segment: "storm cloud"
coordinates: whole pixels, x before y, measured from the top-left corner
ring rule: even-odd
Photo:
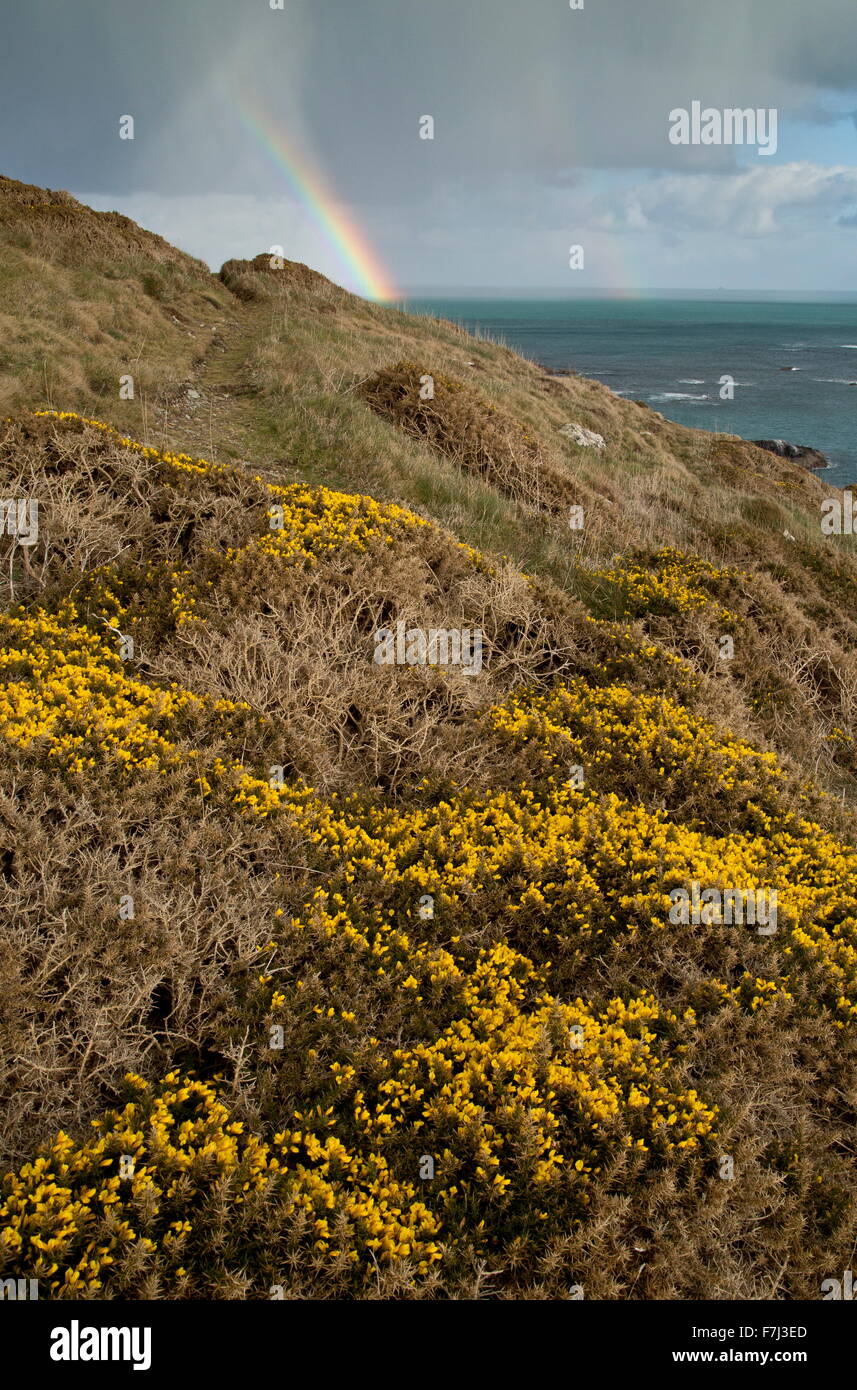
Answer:
[[[400,284],[522,285],[568,283],[567,243],[590,236],[592,271],[624,259],[606,240],[620,238],[648,284],[687,284],[681,261],[703,273],[694,235],[709,237],[711,284],[728,282],[730,243],[751,236],[771,243],[759,258],[759,275],[780,284],[837,288],[854,249],[852,181],[847,175],[856,139],[857,21],[852,0],[724,0],[706,7],[677,0],[586,0],[581,11],[562,0],[360,0],[284,0],[282,11],[265,0],[77,0],[30,0],[5,17],[0,67],[1,172],[128,212],[213,263],[278,242],[341,280],[345,272],[293,188],[241,116],[248,103],[265,113],[291,149],[332,189]],[[714,108],[777,109],[780,118],[777,163],[762,174],[753,151],[729,146],[676,146],[668,141],[669,113],[697,101]],[[800,198],[779,168],[804,167],[812,197]],[[119,140],[119,118],[134,116],[135,140]],[[419,121],[431,115],[435,139],[420,140]]]

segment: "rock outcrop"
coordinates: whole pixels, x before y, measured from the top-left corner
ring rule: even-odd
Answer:
[[[805,446],[795,445],[781,439],[759,439],[750,441],[757,446],[784,458],[791,459],[810,469],[819,469],[829,467],[829,460],[821,451]]]
[[[589,430],[577,423],[571,422],[561,427],[560,432],[568,437],[576,444],[582,447],[595,447],[602,450],[605,446],[605,441],[602,435],[594,431]]]

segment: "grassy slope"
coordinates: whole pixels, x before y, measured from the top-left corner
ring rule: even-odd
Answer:
[[[363,303],[302,267],[230,263],[223,280],[125,220],[7,180],[0,182],[3,296],[0,399],[3,494],[39,496],[47,522],[34,557],[12,556],[3,715],[13,774],[0,809],[8,840],[1,887],[12,926],[2,949],[7,1159],[17,1165],[62,1124],[79,1135],[132,1069],[153,1085],[173,1065],[213,1078],[262,1149],[245,1152],[204,1095],[215,1156],[190,1163],[204,1189],[217,1162],[224,1189],[165,1195],[177,1154],[146,1140],[165,1214],[192,1221],[189,1235],[170,1236],[141,1189],[125,1202],[130,1225],[152,1236],[150,1258],[98,1227],[117,1267],[86,1271],[77,1237],[58,1241],[59,1265],[99,1291],[262,1297],[272,1281],[302,1292],[365,1292],[377,1251],[387,1292],[553,1296],[576,1280],[594,1297],[807,1296],[846,1262],[853,1238],[853,870],[854,563],[847,545],[819,536],[820,481],[743,443],[686,430],[584,378],[556,379],[507,350],[443,324]],[[658,891],[707,875],[710,882],[779,884],[785,931],[771,940],[720,927],[667,928]],[[428,669],[378,670],[367,656],[376,626],[397,616],[422,625],[485,629],[486,671],[477,681]],[[268,482],[341,488],[408,507],[416,520],[293,488],[286,495],[286,551],[267,531]],[[274,1159],[293,1176],[235,1210],[235,1175],[270,1173]],[[161,452],[147,458],[104,429],[27,413],[45,407],[97,417]],[[676,1148],[658,1121],[653,1046],[667,1071],[663,1103],[687,1142]],[[570,419],[605,435],[604,452],[577,449],[559,430]],[[111,620],[136,639],[132,680],[104,626]],[[775,751],[785,771],[776,783],[734,734]],[[566,1052],[578,1000],[587,1041],[580,1067]],[[225,472],[173,462],[170,450],[235,463]],[[562,768],[585,766],[587,790],[569,804]],[[327,1105],[347,1158],[324,1157]],[[633,1025],[615,1015],[633,999],[656,999]],[[117,899],[133,895],[136,916],[116,931]],[[584,532],[568,530],[568,499],[585,506]],[[439,1165],[434,1188],[416,1176],[424,1153]],[[418,402],[424,373],[439,386],[431,411]],[[717,1154],[736,1156],[736,1180],[718,1178]],[[467,1058],[449,1041],[463,1028],[478,1041]],[[288,1041],[280,1058],[266,1044],[277,1019]],[[159,692],[173,684],[186,694],[166,713]],[[272,988],[253,968],[268,942]],[[134,375],[135,400],[118,400],[118,377]],[[107,1142],[107,1156],[136,1149],[128,1135]],[[234,1230],[226,1250],[215,1234],[225,1212]],[[722,635],[734,636],[735,660],[718,659]],[[270,766],[283,766],[286,788],[268,787]],[[141,1133],[153,1100],[137,1089]],[[170,1082],[163,1113],[184,1113]],[[439,909],[429,920],[416,907],[427,892]],[[314,787],[306,807],[288,788]],[[606,1076],[614,1099],[592,1098]],[[390,938],[389,914],[410,939]]]
[[[843,555],[850,538],[832,548],[819,533],[819,500],[831,491],[820,479],[740,441],[687,430],[585,378],[554,379],[507,349],[472,339],[452,325],[366,304],[299,266],[274,272],[245,267],[240,299],[202,266],[118,215],[93,213],[63,196],[4,180],[0,187],[5,312],[0,360],[0,410],[54,405],[109,421],[149,443],[227,460],[249,460],[266,476],[343,487],[411,505],[480,550],[509,556],[522,569],[547,576],[608,614],[621,612],[610,587],[590,579],[588,567],[608,567],[613,554],[672,546],[693,551],[720,565],[762,571],[764,577],[736,605],[748,623],[723,693],[723,713],[733,727],[771,740],[836,790],[852,786],[852,758],[834,731],[849,722],[855,697],[853,573]],[[570,534],[564,510],[523,507],[483,473],[477,477],[365,408],[360,383],[403,359],[470,384],[489,403],[510,413],[539,441],[541,459],[568,476],[571,492],[587,513],[583,535]],[[722,675],[716,632],[674,631],[663,635],[708,672]],[[581,450],[558,432],[570,420],[604,434],[605,451]],[[119,377],[134,375],[135,400],[119,401]]]

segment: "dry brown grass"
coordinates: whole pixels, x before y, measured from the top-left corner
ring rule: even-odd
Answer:
[[[302,263],[289,260],[276,253],[261,253],[251,260],[231,259],[223,264],[218,277],[238,299],[246,302],[269,303],[275,300],[289,299],[293,291],[309,292],[316,303],[330,308],[348,301],[349,295],[326,277]]]
[[[548,456],[542,444],[516,419],[463,382],[424,365],[404,361],[377,373],[360,388],[363,396],[372,409],[409,434],[424,441],[461,468],[485,478],[507,496],[534,510],[558,511],[577,495],[573,482]]]
[[[511,751],[487,730],[482,711],[514,689],[572,679],[669,694],[716,725],[777,749],[792,774],[777,805],[783,821],[797,808],[854,842],[857,569],[850,547],[821,539],[817,524],[823,482],[742,442],[688,431],[577,376],[557,380],[505,348],[468,338],[455,326],[365,304],[295,263],[274,271],[265,258],[224,265],[221,280],[117,216],[90,213],[65,196],[0,181],[0,229],[4,238],[4,410],[45,402],[32,352],[37,346],[55,405],[92,410],[150,441],[254,463],[254,467],[178,478],[98,430],[21,414],[0,424],[0,494],[37,496],[42,509],[40,545],[2,555],[3,604],[54,605],[74,593],[84,622],[93,622],[94,570],[103,569],[136,623],[140,677],[250,704],[236,751],[262,778],[273,763],[330,795],[359,789],[382,805],[410,807],[431,794],[419,785],[545,789],[536,750]],[[296,913],[321,880],[346,887],[287,823],[250,819],[205,799],[188,767],[123,783],[109,772],[70,779],[33,749],[8,751],[0,810],[0,1088],[4,1097],[3,1158],[17,1164],[61,1126],[81,1135],[129,1069],[153,1078],[175,1065],[223,1075],[236,1116],[262,1129],[316,1099],[328,1056],[310,1061],[322,1024],[294,995],[286,1019],[290,1051],[274,1063],[248,999],[275,912]],[[705,980],[790,969],[756,941],[696,929],[643,938],[619,931],[593,951],[561,950],[551,969],[569,998],[652,990],[671,1009],[697,1008],[701,1020],[680,1068],[720,1110],[720,1145],[735,1158],[736,1180],[722,1183],[709,1161],[613,1159],[598,1178],[582,1224],[561,1212],[541,1244],[500,1223],[490,1266],[460,1248],[440,1275],[418,1284],[403,1270],[382,1273],[356,1296],[560,1298],[579,1280],[590,1298],[817,1298],[819,1278],[849,1266],[854,1244],[854,1042],[814,1005],[814,978],[795,972],[795,1001],[752,1016],[707,1007]],[[255,468],[269,478],[316,480],[402,502],[436,522],[390,548],[331,554],[315,567],[283,566],[252,550],[270,501]],[[419,1034],[410,998],[382,983],[335,939],[283,931],[278,969],[326,1008],[331,998],[356,1014],[356,1056],[377,1036],[391,1049]],[[218,1297],[259,1296],[242,1259],[277,1249],[289,1297],[355,1296],[349,1271],[329,1272],[288,1245],[275,1209],[241,1215],[212,1196],[209,1292]],[[664,543],[747,573],[711,587],[711,607],[681,614],[652,606],[623,619],[615,588],[598,571],[633,556],[655,570]],[[485,668],[479,681],[428,667],[380,671],[372,661],[374,631],[401,619],[419,628],[482,628]],[[546,966],[541,928],[504,912],[501,886],[462,905],[456,928],[468,952],[507,939]],[[654,764],[598,786],[690,823],[734,831],[706,786],[688,786],[668,804]],[[177,625],[168,603],[173,570],[182,569],[199,600],[194,623]],[[111,382],[131,360],[145,385],[142,399],[118,405]],[[606,436],[603,453],[575,448],[559,431],[571,419]],[[411,920],[393,891],[357,886],[354,911],[376,903]],[[717,662],[720,605],[736,615],[734,662]],[[158,1275],[127,1267],[116,1287],[159,1295]],[[583,504],[587,526],[578,537],[566,527],[566,504]],[[843,796],[800,800],[808,776]],[[197,416],[180,399],[188,381],[203,393]],[[135,919],[119,921],[116,904],[133,893]],[[418,396],[423,374],[435,377],[434,401]],[[456,542],[463,539],[489,552],[480,564]],[[339,1035],[321,1038],[338,1058]]]

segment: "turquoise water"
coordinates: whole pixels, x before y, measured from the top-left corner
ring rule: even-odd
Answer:
[[[407,310],[440,315],[498,339],[552,369],[571,369],[600,380],[622,396],[645,401],[668,418],[689,426],[737,434],[745,438],[781,438],[822,450],[833,466],[821,476],[839,486],[857,481],[857,305],[853,302],[786,302],[660,299],[484,299],[412,298]],[[736,381],[733,401],[719,399],[720,378],[727,373]]]

